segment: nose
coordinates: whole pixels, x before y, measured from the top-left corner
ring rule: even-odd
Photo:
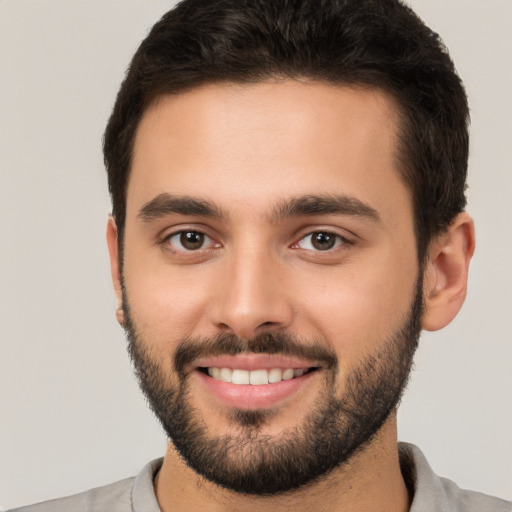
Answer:
[[[216,287],[210,309],[210,320],[218,330],[234,334],[244,339],[249,339],[260,333],[282,331],[290,326],[293,316],[292,302],[288,298],[288,291],[284,281],[283,270],[278,261],[265,251],[245,251],[240,254],[234,254],[225,261],[222,270],[217,274]]]

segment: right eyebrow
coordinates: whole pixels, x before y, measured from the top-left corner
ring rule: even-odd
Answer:
[[[138,213],[138,218],[142,219],[145,223],[162,218],[172,214],[178,214],[188,216],[198,216],[212,218],[223,220],[226,216],[217,206],[210,202],[205,200],[188,196],[176,196],[166,193],[162,193],[143,205]]]

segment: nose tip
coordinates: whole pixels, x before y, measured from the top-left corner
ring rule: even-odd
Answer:
[[[267,266],[259,266],[255,269],[250,267],[245,259],[245,265],[238,268],[237,272],[232,271],[227,279],[223,280],[221,285],[217,287],[211,305],[211,321],[219,331],[234,334],[243,339],[251,339],[256,335],[265,332],[275,332],[285,330],[291,323],[293,316],[291,302],[287,297],[286,288],[278,278],[271,275],[273,270]]]
[[[259,323],[248,317],[244,318],[242,317],[232,318],[229,324],[222,322],[219,323],[215,326],[222,332],[233,334],[242,339],[248,340],[253,338],[257,335],[266,332],[276,332],[284,329],[285,325],[279,322],[266,321]]]

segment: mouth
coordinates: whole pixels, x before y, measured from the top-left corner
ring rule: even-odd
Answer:
[[[304,396],[312,387],[306,384],[312,382],[316,375],[321,374],[322,366],[290,358],[273,355],[253,354],[240,354],[236,356],[224,356],[196,361],[195,369],[192,373],[206,392],[208,402],[212,400],[221,406],[243,410],[256,410],[279,406]]]
[[[287,381],[301,377],[307,374],[318,370],[318,367],[300,368],[277,368],[265,369],[265,368],[250,370],[238,368],[220,367],[213,366],[211,367],[199,367],[198,370],[204,374],[209,376],[216,380],[237,385],[247,385],[258,386],[279,383],[283,381]]]

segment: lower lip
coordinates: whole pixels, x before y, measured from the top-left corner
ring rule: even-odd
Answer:
[[[211,377],[198,370],[193,371],[210,393],[226,406],[237,409],[250,410],[266,409],[277,405],[283,401],[291,399],[300,392],[304,385],[310,381],[318,372],[314,371],[293,379],[265,385],[239,385],[225,382]]]

